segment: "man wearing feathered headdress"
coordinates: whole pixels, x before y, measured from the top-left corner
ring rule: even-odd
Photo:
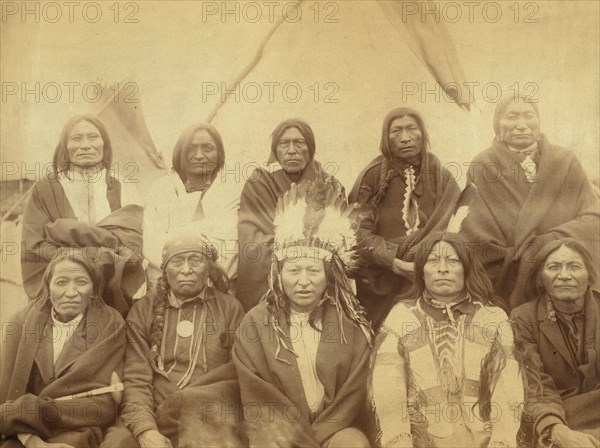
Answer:
[[[307,123],[300,119],[288,119],[279,124],[272,133],[271,151],[267,166],[257,168],[247,180],[241,195],[238,225],[239,254],[236,296],[247,311],[254,306],[265,293],[274,240],[274,218],[277,201],[291,188],[292,184],[330,178],[336,183],[338,182],[324,170],[318,162],[314,160],[316,146],[313,131]]]
[[[340,186],[330,181],[315,181],[293,186],[278,203],[275,218],[275,258],[271,265],[267,292],[260,303],[248,312],[241,324],[232,353],[239,379],[249,446],[370,447],[365,435],[353,426],[366,400],[366,379],[370,350],[371,330],[362,308],[355,297],[352,285],[345,272],[355,263],[356,224],[350,217],[353,209],[347,205]]]

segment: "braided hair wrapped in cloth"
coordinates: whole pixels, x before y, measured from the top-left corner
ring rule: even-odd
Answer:
[[[479,261],[456,232],[434,232],[422,242],[415,254],[415,284],[408,297],[398,301],[385,320],[375,341],[369,381],[369,393],[376,420],[376,445],[384,447],[438,448],[461,447],[467,448],[516,447],[519,428],[519,416],[524,394],[522,377],[515,356],[513,332],[506,313],[496,305],[491,283]]]
[[[267,292],[258,305],[248,312],[241,324],[233,351],[233,357],[238,373],[247,434],[250,446],[312,447],[319,446],[369,447],[369,443],[364,434],[354,426],[366,399],[366,379],[372,332],[364,311],[356,299],[352,283],[345,272],[355,266],[356,219],[352,219],[354,208],[348,207],[338,183],[327,181],[314,181],[292,186],[278,203],[275,218],[275,257],[272,261]]]
[[[161,270],[162,274],[152,292],[134,304],[127,318],[129,341],[125,357],[124,380],[125,389],[121,412],[122,422],[107,433],[104,446],[176,446],[241,446],[236,431],[242,415],[235,415],[235,411],[240,409],[239,386],[230,353],[237,327],[243,316],[242,305],[228,293],[228,278],[216,263],[218,256],[216,249],[203,235],[180,235],[165,244],[162,256]]]

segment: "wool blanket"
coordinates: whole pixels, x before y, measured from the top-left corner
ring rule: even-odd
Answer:
[[[6,342],[0,384],[0,433],[7,435],[26,433],[37,435],[47,442],[66,443],[78,447],[97,447],[101,443],[103,430],[115,420],[117,407],[110,394],[59,401],[56,398],[108,386],[113,372],[121,373],[126,340],[125,323],[117,311],[97,299],[93,299],[73,335],[66,343],[57,361],[53,364],[51,304],[40,300],[30,303],[8,323],[5,332]],[[32,394],[31,384],[35,384],[40,390]],[[34,374],[41,378],[31,378]]]
[[[108,305],[112,306],[125,316],[131,305],[131,298],[145,280],[142,264],[142,220],[143,210],[140,206],[131,204],[121,207],[118,195],[120,190],[115,187],[107,190],[112,213],[93,226],[77,221],[74,213],[59,182],[48,179],[43,179],[33,186],[32,194],[26,206],[23,217],[22,240],[22,272],[24,289],[31,301],[40,296],[42,292],[42,277],[48,263],[63,251],[72,248],[84,248],[84,255],[90,260],[102,266],[105,285],[103,298]]]
[[[318,377],[324,388],[324,396],[316,413],[312,414],[306,400],[295,354],[283,346],[276,360],[277,338],[270,322],[266,302],[261,302],[246,315],[240,326],[232,354],[238,374],[246,427],[251,447],[268,446],[276,442],[280,446],[309,447],[321,446],[331,436],[344,428],[351,427],[361,412],[366,401],[366,384],[370,346],[361,328],[344,315],[340,318],[334,305],[326,304],[322,319],[322,330],[316,358],[316,369]],[[280,329],[285,333],[284,342],[291,348],[291,337],[298,328],[292,329],[282,310],[279,316]]]
[[[476,250],[493,282],[495,293],[504,299],[507,308],[512,309],[532,298],[525,297],[526,283],[538,252],[547,243],[556,239],[569,237],[577,239],[590,251],[597,267],[600,259],[600,203],[575,153],[549,143],[546,137],[542,135],[538,145],[539,157],[536,183],[528,182],[517,155],[503,143],[494,142],[492,146],[475,157],[469,169],[468,182],[475,184],[479,193],[464,224],[463,230],[472,250]]]

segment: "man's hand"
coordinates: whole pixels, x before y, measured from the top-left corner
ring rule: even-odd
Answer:
[[[406,262],[397,258],[393,260],[392,270],[395,274],[406,278],[414,282],[414,262]]]
[[[600,448],[600,442],[593,436],[580,432],[572,430],[567,426],[562,424],[557,424],[552,427],[550,434],[550,439],[552,443],[560,448]]]
[[[157,430],[152,429],[144,431],[137,436],[137,440],[141,447],[142,448],[173,448],[170,440],[161,434]]]
[[[72,446],[65,443],[48,443],[43,440],[37,435],[30,436],[25,445],[26,448],[76,448]]]

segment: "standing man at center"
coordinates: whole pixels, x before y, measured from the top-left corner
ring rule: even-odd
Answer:
[[[432,231],[445,228],[457,202],[460,190],[452,174],[444,168],[438,158],[429,151],[429,136],[423,119],[417,111],[403,107],[391,110],[384,119],[379,154],[360,174],[349,196],[349,201],[360,203],[361,225],[359,235],[364,251],[364,266],[357,281],[358,298],[367,311],[374,329],[378,328],[393,305],[394,297],[408,291],[412,285],[414,270],[412,249]]]
[[[309,124],[300,119],[288,119],[279,124],[272,133],[271,151],[266,168],[257,168],[246,182],[241,195],[238,225],[238,236],[240,252],[238,270],[237,297],[247,311],[257,304],[266,291],[270,264],[273,251],[275,210],[278,199],[295,184],[299,184],[305,181],[324,180],[329,178],[335,185],[340,183],[328,174],[314,158],[316,149],[314,134]]]

